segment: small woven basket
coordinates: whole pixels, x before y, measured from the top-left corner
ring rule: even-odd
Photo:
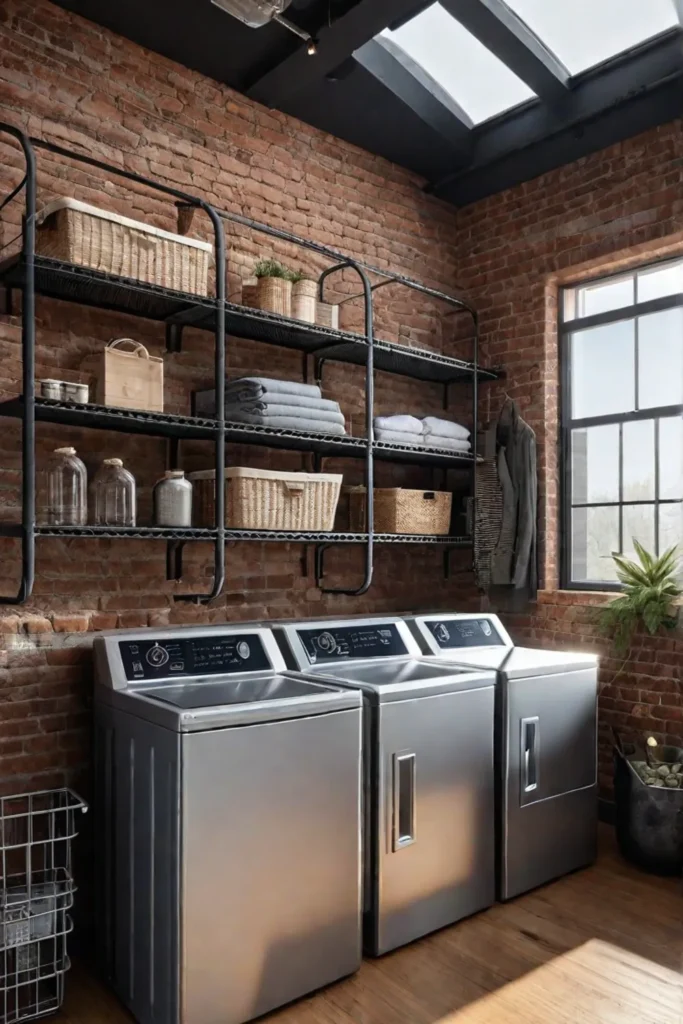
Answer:
[[[243,467],[226,468],[226,504],[225,523],[228,528],[239,529],[305,531],[332,531],[342,480],[342,475],[296,473],[262,470]],[[196,521],[202,526],[215,526],[215,471],[204,471],[189,475],[194,487]]]
[[[448,535],[450,528],[452,497],[451,492],[424,491],[396,488],[374,490],[374,529],[377,533],[404,534]],[[350,519],[351,532],[363,532],[366,527],[366,488],[354,488],[349,491]]]
[[[258,279],[257,294],[257,308],[291,318],[292,304],[292,282],[283,278],[271,277],[262,277]]]
[[[293,284],[292,293],[292,307],[291,314],[294,319],[310,323],[315,323],[317,310],[317,293],[318,287],[317,282],[307,279],[302,279]]]
[[[118,276],[136,280],[187,293],[206,295],[208,291],[208,272],[212,249],[209,244],[186,238],[73,200],[60,200],[51,204],[41,213],[36,233],[36,250],[39,255]]]
[[[339,305],[318,301],[316,305],[316,321],[318,325],[337,330],[339,327]]]

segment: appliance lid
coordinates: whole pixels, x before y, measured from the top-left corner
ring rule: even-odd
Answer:
[[[301,679],[296,677],[270,673],[262,676],[245,676],[219,680],[193,679],[180,683],[171,683],[158,687],[140,688],[137,692],[139,696],[168,704],[180,709],[189,710],[237,705],[253,704],[272,701],[312,701],[326,694],[335,695],[341,692],[338,688]]]
[[[409,658],[403,659],[372,660],[317,666],[310,670],[309,678],[319,678],[362,690],[374,702],[380,703],[411,699],[495,685],[496,676],[494,671],[472,671],[467,667],[438,663],[434,660]]]
[[[302,672],[322,667],[370,660],[374,662],[420,657],[420,648],[404,621],[393,616],[385,619],[378,618],[335,620],[325,620],[304,623],[274,624],[273,629],[284,651],[288,664]]]
[[[502,669],[508,679],[525,678],[536,676],[549,675],[585,669],[597,669],[598,663],[598,656],[593,654],[519,647],[514,647]]]

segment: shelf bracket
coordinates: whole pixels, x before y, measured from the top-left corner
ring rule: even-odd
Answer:
[[[166,564],[167,562],[166,576],[167,580],[178,582],[183,578],[183,557],[184,541],[170,541],[167,543]]]
[[[314,375],[315,373],[315,382],[322,390],[323,382],[324,368],[327,360],[323,357],[316,357],[315,362]]]
[[[182,343],[183,325],[175,322],[166,323],[166,349],[168,353],[179,353],[182,349]]]

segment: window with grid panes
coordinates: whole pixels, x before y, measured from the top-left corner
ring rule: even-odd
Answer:
[[[563,520],[561,551],[561,574],[563,587],[606,589],[617,584],[612,552],[634,556],[634,537],[651,553],[661,553],[673,545],[683,545],[683,259],[641,267],[635,271],[563,289],[560,326],[562,402]]]

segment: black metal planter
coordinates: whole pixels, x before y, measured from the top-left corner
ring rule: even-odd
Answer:
[[[615,820],[617,839],[620,851],[627,860],[644,870],[662,875],[678,875],[683,871],[683,790],[651,787],[644,783],[628,759],[627,752],[622,753],[616,746],[614,752],[614,766]]]

